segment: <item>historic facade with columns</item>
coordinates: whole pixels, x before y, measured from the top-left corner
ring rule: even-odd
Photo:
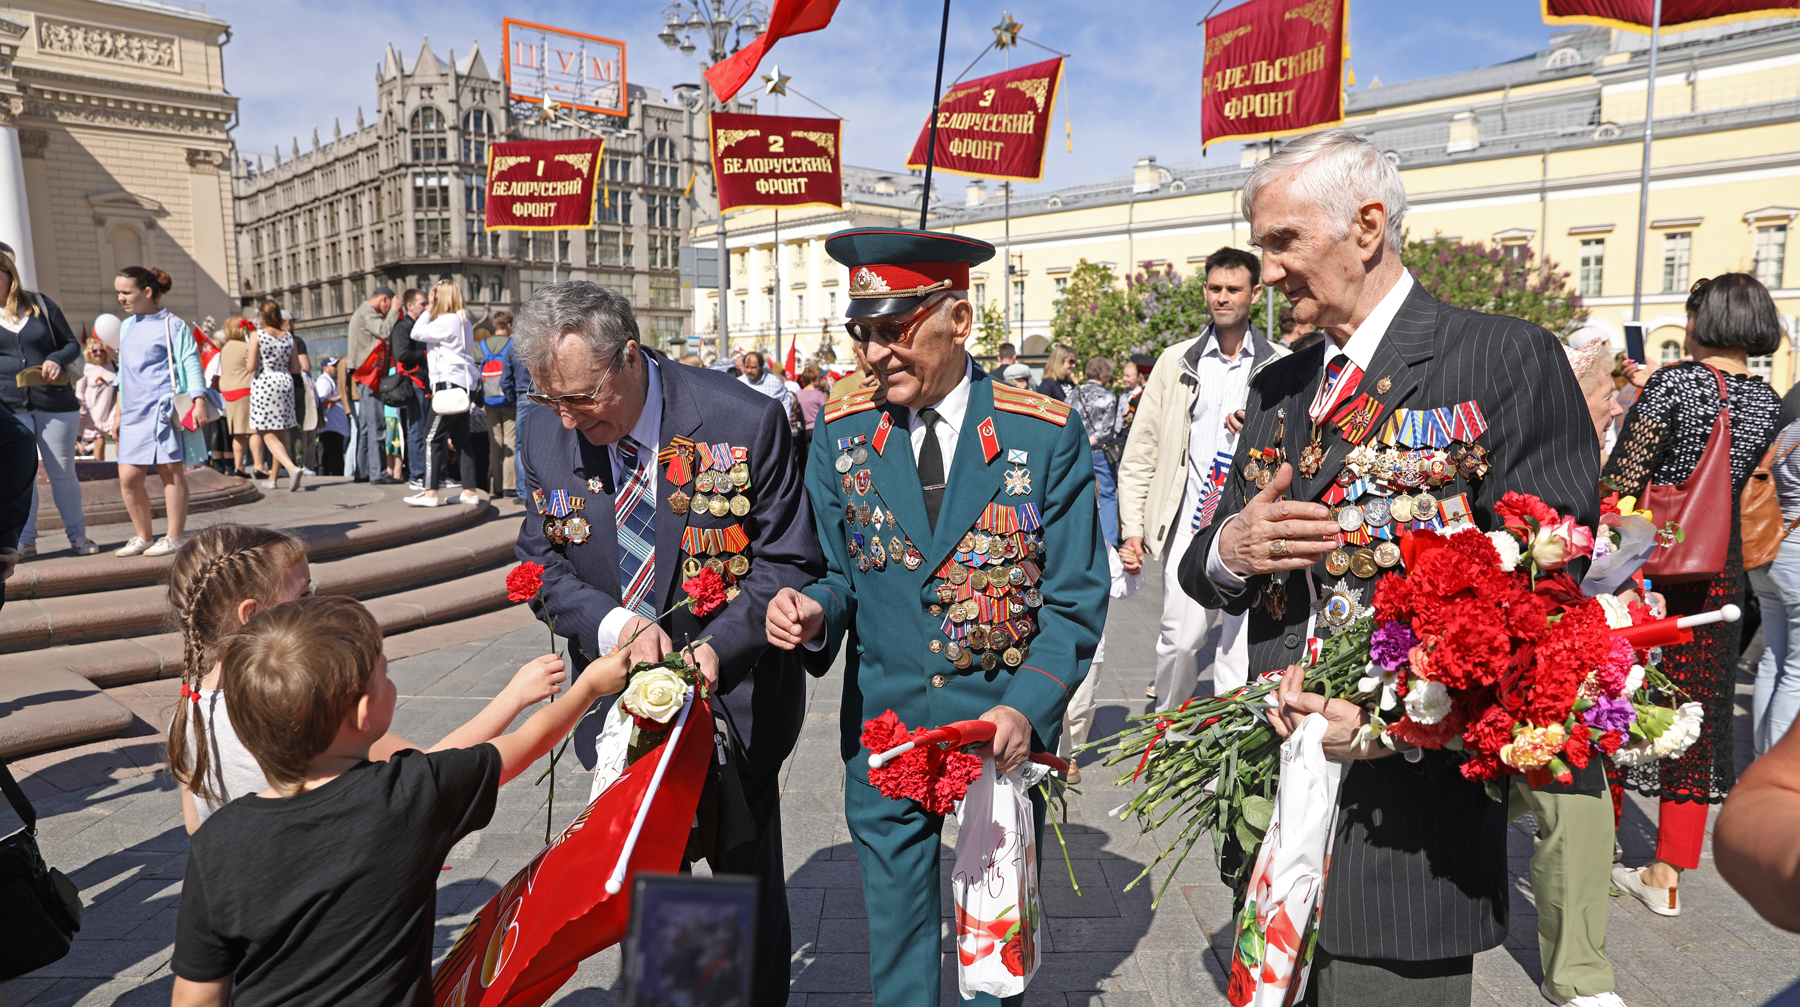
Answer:
[[[0,15],[0,238],[17,249],[24,280],[62,304],[72,323],[85,328],[99,312],[118,312],[111,281],[118,268],[134,264],[163,268],[175,285],[165,304],[184,318],[225,317],[235,311],[236,267],[232,234],[229,156],[237,99],[226,91],[221,57],[230,27],[218,17],[151,0],[14,0]]]

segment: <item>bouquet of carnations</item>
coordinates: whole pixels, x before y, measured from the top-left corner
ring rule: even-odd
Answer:
[[[1702,716],[1655,667],[1659,645],[1691,639],[1691,626],[1736,617],[1735,611],[1659,621],[1645,605],[1610,594],[1590,596],[1563,570],[1574,558],[1641,553],[1642,530],[1613,510],[1596,531],[1579,525],[1535,497],[1509,492],[1494,510],[1504,528],[1486,534],[1472,526],[1447,534],[1411,531],[1398,540],[1405,569],[1382,577],[1367,604],[1358,592],[1339,587],[1320,602],[1320,620],[1335,631],[1312,647],[1301,667],[1306,690],[1357,703],[1369,712],[1361,743],[1404,750],[1416,760],[1419,748],[1457,751],[1463,776],[1486,782],[1495,795],[1502,777],[1522,774],[1535,785],[1568,781],[1599,752],[1623,763],[1679,757],[1698,736]],[[1282,672],[1274,671],[1228,696],[1192,699],[1179,710],[1133,718],[1134,727],[1104,743],[1108,764],[1135,763],[1121,784],[1140,783],[1144,788],[1114,813],[1137,816],[1146,833],[1178,817],[1182,828],[1140,874],[1209,834],[1220,853],[1234,839],[1252,864],[1274,807],[1280,740],[1262,717],[1275,698]]]

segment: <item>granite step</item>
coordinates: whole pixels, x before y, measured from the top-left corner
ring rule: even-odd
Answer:
[[[27,664],[42,667],[41,658],[21,653],[61,645],[79,645],[159,634],[169,629],[171,616],[163,583],[80,594],[13,599],[0,612],[0,649],[12,655],[0,659],[0,671]],[[311,564],[316,592],[324,594],[346,594],[367,600],[510,562],[518,525],[488,509],[477,516],[481,523],[423,541],[369,551]]]
[[[0,757],[10,759],[23,755],[111,737],[129,726],[135,717],[130,709],[100,690],[96,684],[81,676],[65,670],[50,668],[26,672],[0,673]]]

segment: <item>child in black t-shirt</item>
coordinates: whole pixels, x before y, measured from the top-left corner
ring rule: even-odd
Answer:
[[[437,876],[452,846],[491,819],[498,788],[551,749],[597,697],[622,690],[629,661],[623,650],[590,665],[562,699],[540,710],[516,731],[475,747],[437,752],[401,751],[386,762],[369,762],[370,747],[389,727],[397,698],[381,653],[380,626],[359,602],[335,595],[283,603],[256,616],[222,647],[227,705],[240,738],[270,780],[270,790],[234,801],[219,810],[190,841],[173,962],[175,1007],[277,1004],[431,1005],[429,977]]]

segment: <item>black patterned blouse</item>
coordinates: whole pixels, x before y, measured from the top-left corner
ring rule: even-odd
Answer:
[[[1717,383],[1709,369],[1698,363],[1688,362],[1657,369],[1626,417],[1615,447],[1602,475],[1623,495],[1641,496],[1646,483],[1678,484],[1690,476],[1702,455],[1718,411]],[[1781,400],[1759,376],[1725,376],[1731,413],[1733,494],[1740,493],[1775,433]]]

